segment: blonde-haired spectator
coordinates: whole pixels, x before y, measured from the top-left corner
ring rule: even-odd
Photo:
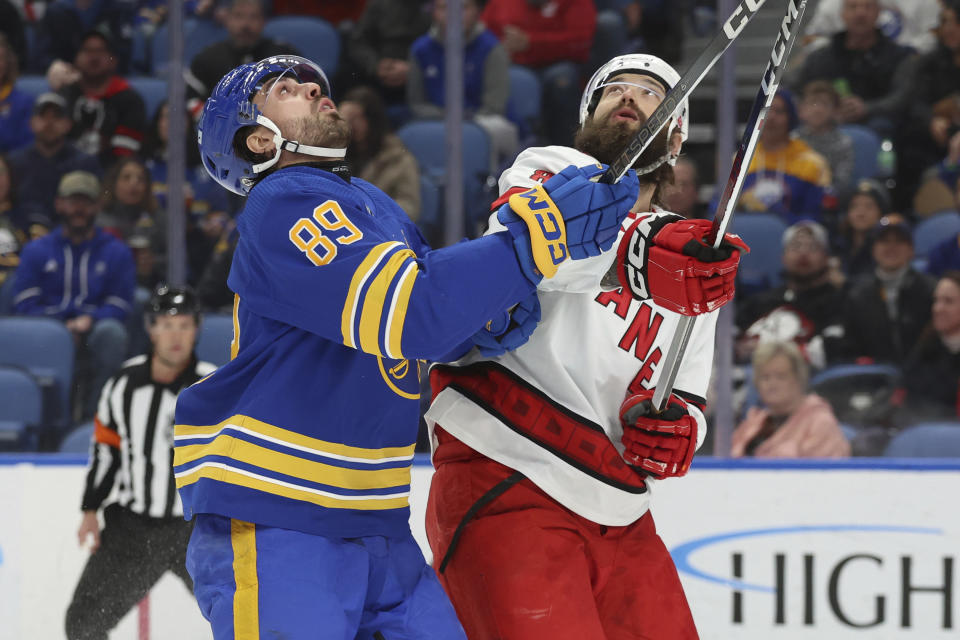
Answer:
[[[745,419],[735,430],[732,439],[732,456],[778,457],[787,458],[820,457],[826,458],[849,457],[851,449],[829,404],[818,395],[808,392],[809,368],[798,347],[791,342],[767,342],[759,345],[753,355],[753,376],[763,407],[752,407]]]

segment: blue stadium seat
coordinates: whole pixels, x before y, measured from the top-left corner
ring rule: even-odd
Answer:
[[[541,108],[541,84],[537,75],[527,67],[512,64],[509,69],[509,93],[507,113],[522,120],[528,125],[532,125],[539,120]]]
[[[732,219],[730,231],[741,236],[750,247],[750,253],[742,255],[738,273],[738,296],[743,296],[777,286],[781,283],[780,272],[782,268],[782,236],[787,226],[780,217],[774,214],[765,213],[737,212]]]
[[[147,120],[151,121],[158,108],[167,98],[168,93],[167,84],[165,80],[153,77],[143,76],[139,77],[132,77],[126,78],[132,87],[140,94],[144,101]]]
[[[42,390],[36,379],[24,369],[18,367],[0,366],[0,450],[21,450],[35,447],[37,429],[42,426],[43,414]]]
[[[63,429],[69,424],[70,404],[74,365],[74,342],[71,334],[60,321],[49,318],[27,317],[1,317],[0,322],[0,364],[19,366],[25,369],[35,377],[44,391],[44,425]]]
[[[438,186],[426,176],[420,175],[420,182],[421,205],[418,223],[427,226],[434,226],[441,223],[440,191]]]
[[[914,457],[935,458],[960,457],[960,422],[919,423],[901,432],[889,442],[884,452],[884,456],[891,457]]]
[[[841,379],[845,380],[855,377],[875,377],[884,379],[894,382],[898,381],[901,375],[900,369],[893,364],[843,364],[831,366],[812,376],[810,380],[810,387],[816,387],[833,383]]]
[[[877,177],[878,171],[877,159],[881,144],[881,140],[876,132],[866,127],[853,124],[849,125],[843,125],[838,128],[852,138],[854,150],[854,169],[852,179],[854,183],[860,179]]]
[[[0,287],[0,316],[11,314],[12,309],[13,287],[13,275],[11,272]]]
[[[465,211],[470,222],[486,215],[488,202],[484,194],[484,188],[489,172],[490,143],[487,133],[478,125],[472,122],[462,122],[462,138]],[[408,123],[395,132],[417,160],[422,173],[438,185],[444,185],[446,180],[446,162],[445,127],[443,121],[423,120]]]
[[[44,75],[20,75],[16,82],[16,88],[34,97],[35,98],[41,94],[52,90],[49,85]]]
[[[329,23],[319,18],[304,16],[280,16],[267,21],[264,30],[264,36],[292,45],[303,56],[317,63],[331,80],[338,67],[340,48],[340,38],[336,29]]]
[[[203,315],[195,351],[198,359],[220,366],[230,361],[230,347],[233,337],[233,319],[231,314],[221,314],[209,313]]]
[[[189,67],[191,61],[200,51],[209,46],[228,37],[226,30],[215,22],[207,20],[187,19],[184,23],[184,59],[185,67]],[[149,57],[151,74],[155,76],[162,76],[166,73],[169,62],[169,39],[168,26],[165,22],[157,28],[150,40],[149,45],[150,53]]]
[[[82,454],[89,453],[94,431],[94,424],[91,420],[76,427],[65,436],[59,447],[60,453],[73,453]]]
[[[951,237],[955,237],[960,231],[960,213],[953,211],[939,213],[924,219],[916,225],[913,232],[915,252],[917,256],[924,257],[938,244]]]

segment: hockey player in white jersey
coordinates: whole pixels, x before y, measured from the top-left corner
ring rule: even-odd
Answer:
[[[649,513],[650,498],[661,478],[684,475],[706,429],[703,410],[713,356],[716,309],[730,300],[740,251],[747,248],[736,236],[727,236],[718,250],[705,244],[709,221],[686,220],[657,208],[661,187],[672,178],[672,167],[688,130],[686,102],[635,164],[640,181],[637,203],[620,230],[618,250],[565,265],[510,317],[489,322],[483,350],[475,349],[456,363],[435,366],[430,376],[435,398],[426,416],[430,428],[435,468],[425,524],[436,568],[470,639],[622,639],[686,640],[698,636],[675,568]],[[593,75],[582,98],[576,149],[555,146],[525,150],[500,178],[498,208],[513,193],[543,181],[570,164],[581,166],[614,160],[680,76],[667,63],[650,55],[629,55],[612,59]],[[648,407],[660,373],[658,368],[681,314],[700,315],[666,411],[654,417]],[[491,232],[498,228],[496,213],[491,216]]]

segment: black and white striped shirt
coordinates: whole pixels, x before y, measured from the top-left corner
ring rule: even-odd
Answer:
[[[82,506],[83,510],[98,510],[108,498],[116,485],[116,502],[136,513],[156,518],[182,516],[182,509],[173,474],[173,436],[175,408],[178,394],[181,390],[213,372],[215,365],[194,360],[180,376],[168,385],[152,381],[150,355],[141,355],[126,361],[118,373],[107,382],[101,394],[96,417],[92,449]]]

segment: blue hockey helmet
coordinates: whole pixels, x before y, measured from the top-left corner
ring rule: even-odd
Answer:
[[[310,146],[284,139],[278,126],[263,114],[252,100],[266,80],[277,77],[294,77],[299,83],[313,82],[319,85],[323,94],[329,97],[331,93],[329,81],[321,68],[310,60],[294,55],[281,55],[267,58],[255,63],[246,63],[235,68],[222,78],[206,101],[198,125],[198,144],[203,165],[215,181],[234,193],[247,196],[254,183],[255,176],[273,166],[279,159],[282,149],[316,156],[342,158],[347,150]],[[275,153],[273,157],[257,165],[239,156],[234,148],[234,137],[239,129],[259,124],[274,132]]]

